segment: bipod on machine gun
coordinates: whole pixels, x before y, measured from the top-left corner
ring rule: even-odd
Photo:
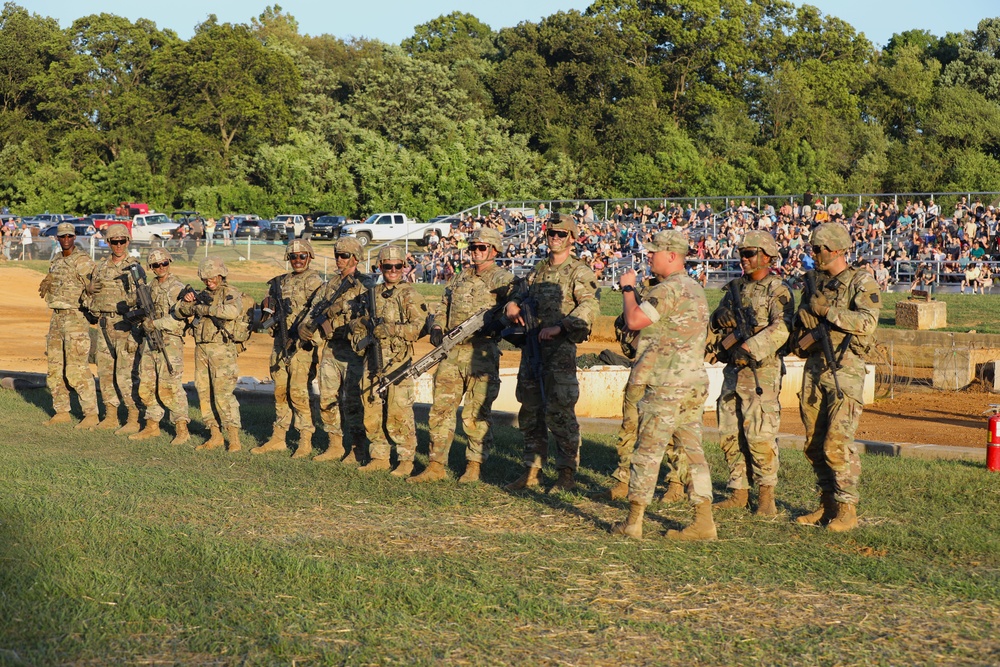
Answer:
[[[130,264],[128,269],[135,286],[138,308],[124,315],[130,321],[139,322],[144,336],[153,352],[162,354],[168,371],[172,376],[174,371],[167,352],[163,337],[162,332],[154,326],[155,310],[150,289],[144,273],[138,264]]]
[[[806,333],[800,340],[798,344],[801,349],[808,350],[815,344],[819,344],[826,364],[830,370],[838,399],[843,399],[843,392],[840,386],[837,372],[841,366],[836,357],[830,335],[830,322],[824,318],[820,318],[819,324],[813,329]],[[819,294],[813,271],[808,271],[805,276],[810,297],[814,295]],[[845,350],[850,343],[851,334],[846,334],[842,346]]]
[[[754,379],[756,395],[760,396],[764,393],[759,383],[758,372],[761,363],[740,349],[742,345],[755,335],[756,319],[754,314],[750,307],[743,307],[740,293],[735,280],[728,284],[727,289],[736,326],[732,332],[722,341],[722,346],[729,354],[734,363],[739,359],[744,360],[746,366],[750,368]]]

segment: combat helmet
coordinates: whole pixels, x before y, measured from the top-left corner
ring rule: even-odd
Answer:
[[[217,276],[225,278],[228,274],[228,270],[222,259],[215,257],[207,257],[200,262],[198,270],[198,276],[202,281]]]
[[[810,239],[810,243],[815,246],[824,246],[832,251],[850,249],[853,244],[850,234],[844,225],[836,222],[829,222],[818,225],[813,231]]]
[[[309,240],[303,239],[293,239],[288,244],[286,249],[285,258],[288,259],[288,255],[292,253],[307,252],[311,260],[315,258],[314,250]]]
[[[380,264],[387,260],[398,260],[405,261],[406,257],[404,250],[400,246],[389,245],[384,247],[378,252],[377,261]]]
[[[578,229],[575,218],[569,214],[550,213],[547,222],[547,229],[564,230],[569,231],[573,239],[576,239],[578,235]]]
[[[131,235],[126,225],[120,223],[116,223],[107,226],[102,234],[106,240],[117,238],[125,238],[131,240]]]
[[[779,253],[777,244],[773,236],[769,233],[765,231],[755,230],[746,233],[739,245],[739,249],[754,248],[761,250],[770,257],[776,257]]]
[[[502,252],[502,238],[499,231],[490,227],[481,227],[472,233],[470,238],[470,242],[481,242],[493,246],[497,252]]]
[[[150,265],[159,262],[168,262],[172,259],[169,252],[162,248],[154,248],[149,251],[147,258],[147,264]]]
[[[356,238],[349,236],[342,236],[337,241],[335,245],[335,252],[340,253],[348,253],[360,261],[362,251],[362,247]]]

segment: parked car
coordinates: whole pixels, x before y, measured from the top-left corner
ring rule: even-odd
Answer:
[[[199,212],[191,210],[180,210],[176,211],[173,211],[170,216],[173,220],[175,222],[179,224],[189,223],[202,217]]]
[[[75,244],[81,250],[89,254],[92,244],[94,244],[98,257],[108,248],[102,237],[94,237],[95,231],[94,226],[86,222],[74,222],[74,227],[76,235]],[[41,230],[40,237],[45,237],[49,239],[53,239],[57,236],[58,224],[53,224]]]
[[[316,219],[312,226],[312,237],[319,239],[334,239],[339,238],[343,225],[347,223],[347,216],[329,215],[323,215]]]
[[[262,239],[267,237],[271,230],[270,221],[258,219],[254,216],[251,218],[237,219],[238,223],[236,234],[236,238]]]

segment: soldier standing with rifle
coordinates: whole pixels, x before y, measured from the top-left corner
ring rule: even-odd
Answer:
[[[360,463],[365,459],[363,410],[360,387],[364,372],[363,359],[350,345],[349,322],[360,314],[362,296],[372,284],[368,276],[357,270],[362,250],[360,243],[352,237],[342,236],[335,245],[337,271],[320,293],[310,315],[299,327],[299,338],[315,342],[316,335],[326,342],[319,365],[320,417],[330,442],[325,452],[312,459],[317,462],[340,460],[350,464]],[[347,436],[345,452],[345,431]]]
[[[449,453],[455,433],[457,410],[464,396],[463,425],[468,441],[466,470],[459,480],[463,483],[479,481],[482,466],[489,454],[492,405],[500,391],[498,329],[488,325],[484,329],[463,343],[457,345],[439,364],[435,373],[434,394],[429,416],[430,446],[430,463],[422,473],[410,478],[408,482],[419,483],[445,479]],[[445,334],[473,316],[479,309],[507,303],[514,275],[496,265],[495,258],[502,249],[502,237],[496,229],[482,226],[471,235],[469,250],[473,265],[453,278],[446,287],[438,313],[439,321],[431,327],[430,338],[432,345],[441,346]]]
[[[396,445],[398,466],[392,471],[392,476],[405,477],[412,473],[416,444],[416,433],[413,410],[414,386],[412,378],[390,386],[384,399],[373,387],[383,376],[409,363],[413,353],[413,343],[423,335],[427,318],[427,306],[410,283],[402,282],[406,254],[399,246],[385,246],[378,253],[378,261],[385,284],[370,287],[367,292],[365,317],[352,321],[351,334],[356,350],[364,353],[367,367],[367,391],[363,391],[364,425],[370,444],[370,461],[359,469],[366,472],[390,469],[391,440]]]
[[[774,238],[767,231],[749,231],[739,245],[740,260],[744,275],[728,283],[720,305],[711,316],[711,328],[721,342],[716,356],[726,363],[717,410],[721,447],[729,468],[729,498],[715,505],[717,509],[746,508],[751,478],[759,485],[757,515],[771,516],[777,513],[774,492],[777,481],[779,462],[777,436],[780,420],[779,392],[784,368],[780,352],[789,337],[795,312],[792,295],[780,278],[770,272],[771,264],[779,252]]]
[[[170,272],[171,255],[161,247],[149,251],[147,263],[156,278],[151,286],[146,285],[144,277],[135,284],[141,309],[151,308],[151,312],[143,312],[141,325],[145,330],[146,347],[141,354],[138,392],[145,408],[145,425],[141,431],[129,436],[129,440],[142,440],[160,436],[159,423],[165,415],[164,406],[170,411],[170,419],[175,428],[175,436],[170,444],[179,445],[189,441],[189,413],[187,396],[183,387],[183,358],[185,322],[174,318],[171,313],[185,284]],[[143,304],[145,297],[149,298],[150,304]]]
[[[318,271],[308,268],[315,254],[308,240],[293,239],[287,246],[285,256],[292,269],[289,273],[271,278],[269,292],[262,305],[263,312],[271,312],[270,328],[274,341],[270,361],[271,376],[273,380],[276,416],[270,440],[250,450],[253,455],[276,451],[287,451],[286,435],[293,422],[299,432],[299,444],[292,458],[306,458],[312,453],[312,436],[315,429],[309,392],[309,386],[318,361],[319,347],[311,338],[301,339],[299,329],[309,316],[315,297],[325,284]]]
[[[806,434],[805,454],[816,474],[821,496],[821,507],[797,520],[802,525],[825,525],[830,531],[843,532],[856,528],[860,461],[854,436],[863,407],[865,364],[862,356],[872,343],[879,317],[880,295],[877,284],[866,270],[849,267],[846,255],[852,244],[850,234],[842,224],[830,222],[817,226],[810,239],[817,262],[817,269],[808,273],[793,337],[796,342],[796,354],[806,360],[800,397],[802,417]]]
[[[132,434],[140,431],[136,376],[139,364],[139,336],[125,315],[134,309],[136,296],[131,286],[130,266],[140,264],[128,254],[131,237],[128,228],[122,224],[108,225],[104,235],[110,247],[110,257],[96,264],[85,291],[83,303],[97,320],[99,331],[97,338],[97,365],[105,416],[95,428],[100,429],[117,429],[116,434]],[[123,402],[128,409],[127,422],[121,426],[118,417],[118,407]]]
[[[49,272],[39,285],[39,294],[52,312],[49,331],[46,339],[47,375],[46,381],[51,394],[55,413],[45,424],[49,425],[70,423],[70,389],[77,392],[85,418],[75,426],[80,429],[94,428],[98,423],[98,406],[94,379],[87,362],[91,346],[89,322],[81,306],[81,297],[95,263],[75,245],[76,234],[73,223],[60,223],[57,228],[57,239],[62,252],[50,262]]]
[[[506,310],[507,319],[525,327],[528,339],[522,352],[516,394],[521,406],[518,417],[520,429],[525,440],[524,473],[505,488],[512,491],[539,486],[539,473],[548,455],[548,430],[552,431],[556,441],[558,478],[552,489],[569,490],[575,488],[574,476],[579,463],[580,431],[574,408],[579,397],[576,363],[576,345],[587,339],[599,310],[596,278],[592,270],[572,253],[578,231],[573,215],[550,214],[546,234],[550,256],[537,264],[526,279],[527,291],[514,295]],[[533,358],[531,346],[537,346],[538,358]]]

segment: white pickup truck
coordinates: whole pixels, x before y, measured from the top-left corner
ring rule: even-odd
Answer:
[[[173,230],[177,228],[178,224],[174,222],[164,213],[150,213],[135,215],[132,219],[131,233],[133,242],[146,243],[156,246],[162,245],[163,241],[171,238]]]
[[[433,232],[439,238],[443,238],[451,234],[451,224],[447,222],[439,223],[422,223],[418,221],[409,219],[403,213],[377,213],[370,216],[363,222],[344,225],[341,231],[341,235],[351,235],[357,238],[361,245],[365,246],[372,242],[384,242],[403,239],[419,241],[426,245]]]
[[[288,239],[299,238],[301,237],[306,225],[305,219],[303,215],[283,214],[275,217],[271,224],[280,228],[283,227],[286,235]]]

